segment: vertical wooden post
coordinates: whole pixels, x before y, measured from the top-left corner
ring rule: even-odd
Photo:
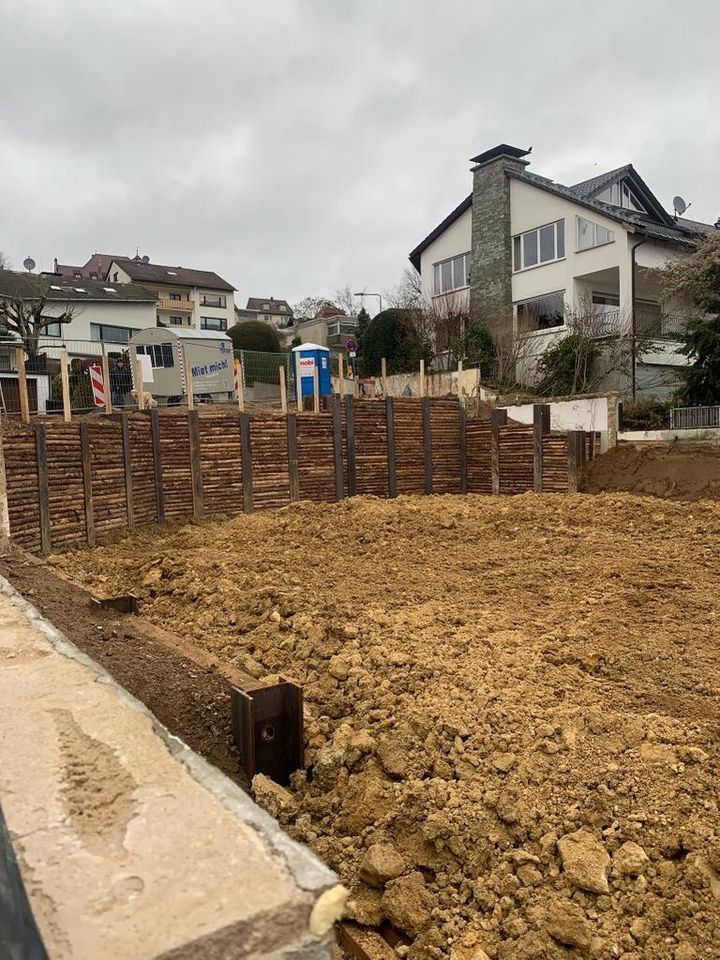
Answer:
[[[285,367],[281,365],[279,369],[280,398],[281,406],[281,413],[286,416],[287,413],[287,397],[286,374]]]
[[[500,494],[500,448],[499,444],[500,434],[500,428],[506,424],[507,420],[507,410],[495,409],[491,411],[491,488],[492,494],[496,495]]]
[[[345,396],[345,384],[344,361],[344,354],[341,352],[338,357],[339,385],[339,394],[342,400]]]
[[[142,411],[145,407],[145,397],[142,362],[139,357],[136,357],[135,362],[136,399],[137,400],[138,410]]]
[[[24,350],[22,347],[18,347],[15,352],[18,377],[19,397],[22,423],[30,423],[30,412]]]
[[[92,481],[91,449],[89,428],[89,424],[85,421],[81,421],[79,426],[80,434],[82,469],[85,506],[86,538],[88,546],[93,547],[95,543],[94,511]]]
[[[252,513],[254,509],[253,484],[253,471],[251,446],[250,419],[248,413],[240,413],[240,420],[241,445],[242,457],[242,473],[243,487],[244,509],[245,513]]]
[[[120,416],[122,436],[122,442],[125,476],[127,513],[129,530],[134,530],[135,526],[134,515],[133,492],[129,423],[127,412],[122,412]]]
[[[393,401],[393,397],[387,397],[385,401],[386,407],[386,426],[387,448],[388,480],[388,494],[390,498],[395,498],[397,494],[396,453],[394,412]]]
[[[567,437],[568,465],[568,492],[575,493],[579,491],[584,468],[585,458],[585,430],[574,430],[568,432]]]
[[[460,403],[458,407],[459,427],[459,445],[460,467],[460,492],[466,495],[468,491],[467,470],[467,450],[466,427],[466,408]]]
[[[109,359],[107,355],[103,353],[102,360],[102,371],[105,394],[105,411],[108,415],[112,413],[112,396],[109,367]]]
[[[320,401],[319,378],[319,368],[316,361],[313,372],[313,410],[315,414],[320,414]]]
[[[463,392],[462,385],[463,362],[460,358],[457,365],[457,393],[460,403],[464,405],[465,401],[465,396]]]
[[[303,408],[302,381],[300,363],[300,353],[298,350],[295,354],[295,367],[296,389],[296,401],[297,411],[301,412]]]
[[[340,501],[344,496],[343,460],[342,447],[342,403],[339,395],[335,395],[332,400],[333,433],[334,453],[335,487],[336,499]]]
[[[234,364],[235,380],[236,396],[238,404],[238,408],[241,413],[244,412],[244,371],[242,361],[237,359]]]
[[[387,378],[387,367],[386,358],[382,356],[381,361],[381,383],[382,395],[385,399],[388,395]]]
[[[52,550],[49,502],[47,449],[45,425],[41,423],[36,423],[35,428],[36,459],[38,483],[38,499],[40,522],[41,554],[46,555]]]
[[[299,500],[299,476],[297,446],[297,417],[296,413],[289,413],[287,419],[288,462],[290,497],[291,502],[295,502]]]
[[[64,422],[69,423],[71,420],[71,406],[69,380],[68,365],[68,353],[66,349],[61,352],[61,379],[62,389],[63,411]]]
[[[429,495],[433,493],[432,443],[431,428],[431,399],[423,396],[422,403],[423,450],[425,494]]]
[[[539,493],[543,492],[543,438],[550,430],[550,406],[546,404],[533,404],[533,460],[534,492]]]
[[[356,495],[356,463],[355,446],[354,423],[354,397],[348,397],[346,401],[346,432],[347,454],[348,492],[349,497]]]
[[[426,388],[425,379],[425,363],[424,359],[421,359],[419,369],[419,394],[420,398],[425,398],[425,392]]]
[[[164,522],[165,517],[164,504],[164,496],[161,447],[160,438],[160,423],[159,414],[157,409],[151,409],[150,415],[153,455],[154,481],[155,488],[156,510],[156,519],[158,523]]]
[[[4,438],[0,429],[0,534],[6,537],[10,537],[10,531],[9,508],[7,490],[7,480],[4,449]],[[2,417],[0,418],[1,423]]]
[[[188,410],[194,410],[195,406],[194,399],[194,387],[192,373],[192,366],[191,361],[186,360],[186,386],[187,392]]]
[[[204,507],[202,473],[201,466],[201,449],[198,410],[190,410],[188,414],[188,425],[192,480],[193,514],[194,521],[202,520],[204,516]]]

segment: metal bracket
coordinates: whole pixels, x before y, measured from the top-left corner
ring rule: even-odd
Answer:
[[[113,609],[123,613],[139,614],[139,603],[138,598],[134,595],[130,594],[112,597],[101,598],[93,597],[91,601],[93,605],[97,606],[104,609]]]
[[[303,766],[303,688],[291,682],[282,682],[271,686],[265,686],[246,692],[233,686],[231,696],[231,710],[233,734],[241,756],[245,772],[250,780],[257,773],[263,773],[276,782],[285,785],[289,782],[290,774]]]

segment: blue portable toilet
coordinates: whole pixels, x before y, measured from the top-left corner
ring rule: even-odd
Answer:
[[[313,343],[306,343],[294,347],[292,351],[295,356],[295,373],[301,384],[301,396],[313,396],[314,390],[314,374],[316,367],[319,372],[319,392],[321,396],[327,396],[332,393],[330,359],[330,353],[329,348]]]

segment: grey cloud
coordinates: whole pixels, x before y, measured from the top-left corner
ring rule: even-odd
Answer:
[[[150,0],[116,4],[71,0],[1,0],[4,93],[0,106],[0,244],[17,266],[29,252],[48,269],[55,255],[67,262],[82,262],[92,251],[149,253],[155,260],[215,269],[238,287],[238,301],[255,294],[294,298],[346,285],[384,289],[399,276],[409,251],[470,189],[468,157],[502,140],[533,147],[533,169],[567,183],[631,160],[666,204],[678,191],[694,202],[690,214],[709,221],[720,215],[716,168],[720,137],[716,100],[720,77],[716,53],[720,8],[713,0],[617,2],[476,2],[409,0],[257,0]]]

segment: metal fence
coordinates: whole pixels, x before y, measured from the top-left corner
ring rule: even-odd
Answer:
[[[285,369],[288,399],[295,397],[295,372],[292,353],[273,353],[239,350],[234,353],[235,359],[240,361],[242,365],[245,402],[249,404],[275,406],[281,403],[280,384],[280,367]]]
[[[708,406],[677,408],[670,409],[670,425],[672,430],[690,429],[720,428],[720,405]]]

